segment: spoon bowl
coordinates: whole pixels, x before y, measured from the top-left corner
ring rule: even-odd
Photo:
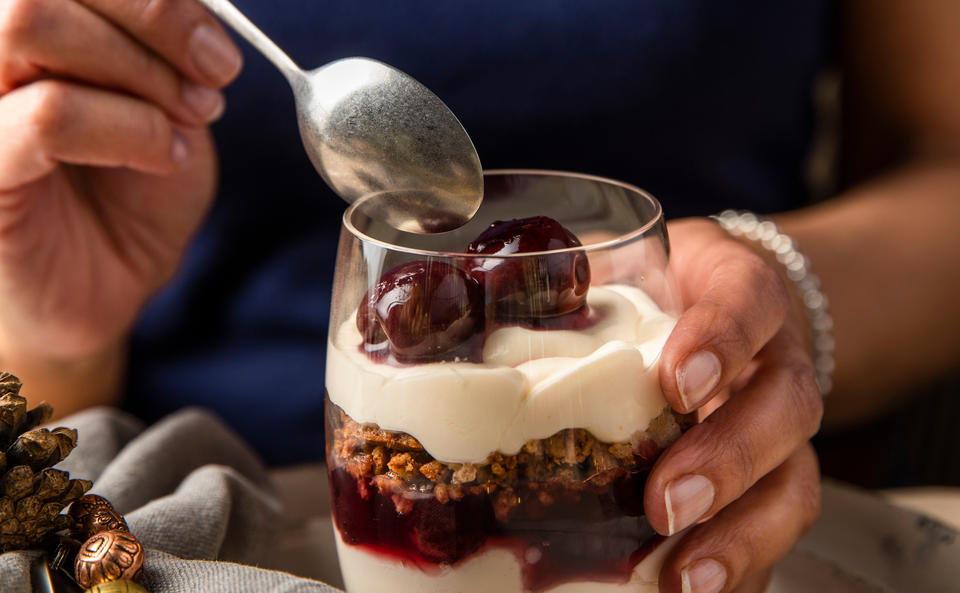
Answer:
[[[403,231],[418,233],[434,233],[452,230],[468,222],[479,208],[483,193],[482,168],[474,145],[458,119],[435,94],[407,74],[376,60],[359,57],[338,60],[310,71],[304,71],[227,0],[199,0],[261,52],[285,75],[294,93],[300,135],[309,158],[326,183],[349,204],[363,197],[363,211]]]
[[[477,212],[483,192],[481,165],[472,142],[458,120],[440,99],[416,80],[381,62],[365,58],[349,58],[336,61],[306,73],[303,80],[292,82],[298,101],[298,119],[302,140],[312,162],[328,184],[350,204],[363,196],[367,212],[401,230],[423,233],[441,232],[462,226]]]

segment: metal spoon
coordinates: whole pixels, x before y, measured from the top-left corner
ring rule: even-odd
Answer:
[[[198,0],[252,44],[280,70],[293,88],[301,138],[313,165],[330,187],[349,203],[364,198],[363,210],[369,215],[407,232],[426,233],[449,231],[464,224],[476,213],[482,199],[483,185],[481,163],[472,142],[457,118],[437,96],[411,77],[379,61],[357,57],[338,60],[308,72],[303,70],[228,0]]]

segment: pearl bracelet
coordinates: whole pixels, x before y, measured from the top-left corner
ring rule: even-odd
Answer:
[[[765,249],[773,253],[778,261],[785,267],[787,276],[792,281],[798,295],[803,303],[813,336],[813,359],[818,387],[825,397],[832,389],[832,377],[835,367],[834,353],[833,320],[827,309],[828,299],[820,289],[820,280],[810,269],[809,259],[797,250],[794,240],[780,231],[772,221],[762,219],[752,212],[745,211],[725,210],[719,214],[710,216],[725,230],[734,236],[742,236],[757,242]]]

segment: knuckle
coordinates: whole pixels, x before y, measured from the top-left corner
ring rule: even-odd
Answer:
[[[138,80],[130,83],[133,88],[142,89],[141,93],[147,96],[154,96],[158,98],[176,97],[179,83],[174,72],[154,55],[148,51],[134,51],[129,53],[127,58],[130,62],[130,70],[138,73]],[[171,98],[170,101],[178,101]]]
[[[744,493],[755,481],[755,455],[750,446],[751,439],[744,436],[752,429],[748,426],[738,428],[738,436],[720,435],[709,440],[713,443],[710,447],[703,448],[704,456],[699,460],[698,465],[703,468],[708,468],[717,489],[718,500],[722,503],[734,500]]]
[[[0,38],[15,47],[31,38],[39,28],[41,28],[47,16],[45,0],[6,0],[0,4]]]
[[[138,0],[135,2],[137,18],[141,25],[150,28],[161,26],[170,21],[171,15],[177,14],[176,0]]]
[[[708,325],[717,336],[719,341],[732,347],[737,351],[751,354],[754,349],[753,345],[756,340],[755,331],[746,320],[731,314],[727,308],[720,304],[712,304],[709,313]]]
[[[798,504],[799,516],[801,520],[800,528],[802,533],[805,533],[811,529],[821,514],[821,498],[819,486],[819,481],[814,486],[808,487],[801,490],[798,494]]]
[[[804,436],[811,437],[818,431],[823,415],[823,400],[816,382],[814,369],[809,362],[796,362],[791,364],[786,368],[787,376],[787,389],[788,396],[794,408],[793,412],[801,425],[808,429]]]
[[[808,460],[804,468],[804,475],[798,480],[799,484],[794,489],[801,533],[806,533],[813,525],[820,516],[822,508],[821,486],[819,476],[819,471],[815,456],[811,447],[807,446],[800,458],[801,462],[805,456]]]
[[[758,551],[764,546],[762,535],[750,521],[739,521],[726,524],[722,530],[710,530],[706,544],[711,551],[710,555],[722,563],[728,571],[728,583],[738,583],[751,568]]]
[[[171,140],[171,133],[169,121],[163,113],[158,109],[148,105],[142,119],[144,141],[150,146],[163,147],[167,147]]]
[[[48,140],[65,126],[69,124],[69,119],[68,115],[72,93],[68,85],[50,80],[43,80],[30,85],[30,91],[33,95],[28,102],[32,107],[28,117],[29,124],[40,138]]]
[[[0,95],[3,95],[19,87],[19,79],[17,67],[6,58],[10,53],[4,45],[4,41],[0,40]]]
[[[745,439],[730,439],[730,451],[726,452],[729,458],[729,464],[733,470],[732,475],[734,478],[738,496],[747,490],[757,480],[754,452],[748,444],[752,441]]]
[[[770,268],[763,259],[759,255],[752,251],[746,250],[741,258],[741,265],[744,266],[750,274],[761,279]]]
[[[765,547],[769,546],[769,535],[755,526],[749,525],[744,525],[736,530],[735,544],[739,549],[746,560],[740,571],[740,576],[757,568],[756,564],[758,558],[762,558],[765,554],[763,552]]]
[[[761,302],[765,303],[779,315],[784,316],[789,306],[789,292],[780,274],[761,257],[753,252],[742,262],[746,269],[747,276],[760,291]]]

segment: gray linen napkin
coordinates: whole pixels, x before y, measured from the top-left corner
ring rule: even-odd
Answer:
[[[95,408],[64,419],[56,424],[79,429],[79,447],[57,467],[70,471],[72,477],[95,480],[91,492],[107,497],[125,516],[132,533],[140,539],[147,551],[141,583],[152,593],[238,593],[271,591],[286,592],[335,593],[337,589],[289,574],[254,567],[276,541],[283,510],[271,488],[268,476],[255,454],[215,416],[198,409],[182,410],[146,429],[139,420],[112,408]],[[38,561],[35,552],[13,552],[0,555],[0,593],[28,593],[32,590],[31,565]]]

